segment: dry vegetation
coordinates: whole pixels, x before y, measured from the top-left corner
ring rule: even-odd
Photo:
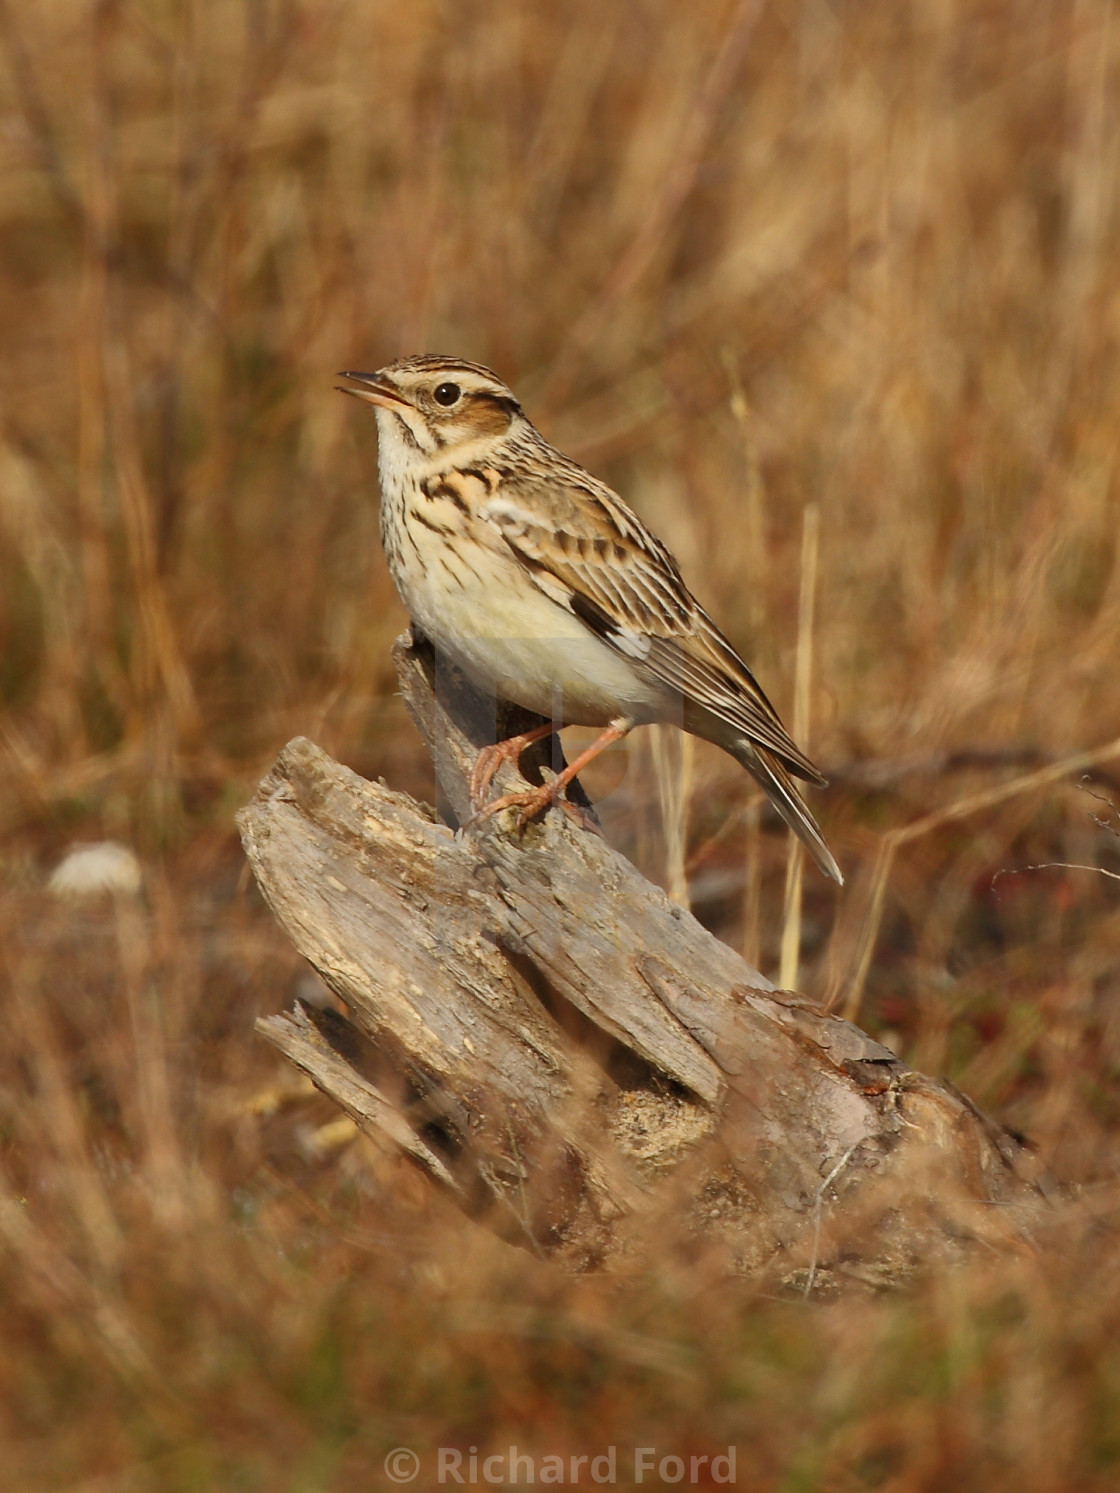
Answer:
[[[1065,765],[1119,737],[1120,25],[1106,0],[952,0],[924,5],[560,0],[502,5],[330,0],[1,0],[0,172],[0,963],[3,1009],[0,1214],[0,1486],[28,1492],[377,1489],[393,1445],[582,1453],[647,1444],[684,1456],[737,1444],[739,1488],[1112,1490],[1120,1468],[1120,1103],[1120,882],[1120,751]],[[804,511],[820,513],[810,746],[835,783],[816,803],[850,881],[840,898],[807,873],[800,981],[1031,1138],[1056,1178],[1052,1225],[1033,1248],[886,1295],[804,1304],[673,1256],[653,1278],[566,1280],[456,1216],[401,1165],[347,1139],[323,1103],[292,1088],[251,1023],[301,990],[308,976],[245,882],[231,817],[282,742],[302,732],[359,770],[430,798],[430,770],[393,694],[389,644],[404,622],[377,549],[373,422],[330,390],[332,372],[420,350],[460,353],[498,367],[549,436],[616,484],[655,525],[788,715],[792,701]],[[771,972],[777,963],[786,847],[728,758],[645,733],[598,778],[613,838]],[[45,880],[70,842],[109,837],[133,846],[145,867],[141,898],[79,905],[51,898]]]

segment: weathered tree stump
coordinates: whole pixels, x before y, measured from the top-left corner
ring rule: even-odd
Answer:
[[[244,845],[261,890],[281,923],[349,1013],[297,1008],[259,1021],[259,1030],[368,1132],[404,1152],[467,1211],[507,1237],[582,1269],[678,1242],[716,1246],[741,1271],[771,1270],[807,1290],[849,1276],[872,1281],[899,1279],[929,1256],[1025,1241],[1042,1202],[1026,1150],[949,1086],[915,1072],[855,1027],[770,984],[596,835],[555,809],[517,835],[507,814],[455,832],[414,799],[358,777],[302,738],[286,746],[239,821]],[[402,688],[454,816],[469,818],[466,778],[479,746],[494,738],[493,708],[450,670],[436,664],[429,646],[405,639],[395,649]],[[525,761],[531,774],[547,761],[548,743]],[[498,788],[519,787],[519,775],[503,767]]]

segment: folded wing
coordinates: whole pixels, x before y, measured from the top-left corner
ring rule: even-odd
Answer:
[[[617,496],[573,463],[565,463],[570,487],[551,490],[551,524],[542,523],[538,507],[519,492],[517,481],[503,480],[498,494],[482,504],[479,515],[493,525],[539,587],[552,599],[567,607],[610,646],[683,700],[689,729],[732,749],[725,737],[740,734],[776,756],[795,775],[820,786],[825,780],[785,731],[772,705],[736,651],[690,594],[671,555]],[[704,730],[696,712],[711,717],[711,730]]]

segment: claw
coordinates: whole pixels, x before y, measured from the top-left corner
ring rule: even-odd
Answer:
[[[557,778],[539,788],[507,793],[494,800],[478,811],[471,822],[473,824],[497,814],[509,808],[521,808],[517,823],[518,832],[522,830],[530,820],[557,801],[557,797],[563,786]]]
[[[474,824],[507,808],[520,807],[517,826],[520,832],[531,819],[555,803],[584,827],[590,827],[601,833],[598,827],[583,810],[561,797],[569,782],[606,747],[625,736],[634,724],[630,719],[620,719],[607,727],[593,743],[549,783],[532,790],[508,793],[478,809],[469,824]],[[484,789],[488,787],[501,760],[516,760],[527,745],[551,732],[552,727],[541,727],[534,731],[484,749],[480,752],[471,776],[472,796],[476,777],[481,781],[485,775]]]
[[[558,807],[581,829],[590,831],[602,837],[602,830],[592,813],[560,796],[564,787],[559,778],[539,789],[506,794],[478,811],[465,827],[469,828],[484,819],[509,808],[521,808],[516,827],[519,834],[533,818],[552,805]]]
[[[476,811],[475,820],[493,809],[483,811],[486,796],[495,775],[504,761],[516,766],[522,754],[528,746],[554,733],[554,726],[550,723],[483,748],[479,752],[470,776],[469,789],[472,806]]]

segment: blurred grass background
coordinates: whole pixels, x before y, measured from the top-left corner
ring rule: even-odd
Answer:
[[[384,1453],[395,1444],[571,1453],[651,1443],[681,1455],[739,1444],[738,1487],[797,1489],[1114,1489],[1120,1460],[1120,1280],[1117,1275],[1120,1028],[1120,746],[1082,771],[1061,766],[1120,737],[1120,361],[1120,23],[1107,0],[894,0],[469,4],[320,0],[0,0],[0,967],[6,1040],[0,1049],[0,1318],[3,1322],[0,1486],[19,1490],[364,1489],[384,1486]],[[331,390],[333,372],[417,351],[456,353],[495,366],[549,437],[617,486],[675,550],[690,581],[791,716],[805,509],[815,504],[820,529],[810,747],[834,783],[813,802],[850,879],[840,899],[807,872],[800,982],[1029,1136],[1057,1178],[1051,1230],[1021,1256],[918,1282],[907,1294],[804,1305],[672,1260],[643,1280],[562,1280],[459,1219],[400,1165],[338,1131],[332,1111],[283,1074],[251,1023],[306,989],[307,973],[242,877],[232,815],[285,739],[305,733],[359,770],[430,798],[430,769],[395,696],[388,647],[405,622],[377,547],[373,423]],[[600,769],[610,836],[771,974],[778,960],[785,844],[729,758],[646,731]],[[64,904],[45,885],[69,844],[108,837],[133,847],[145,870],[140,899]]]

